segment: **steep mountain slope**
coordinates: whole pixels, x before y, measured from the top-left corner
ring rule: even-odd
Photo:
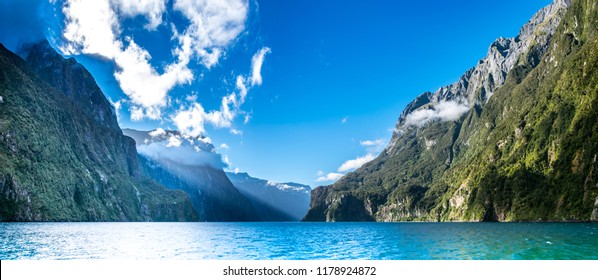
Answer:
[[[72,59],[65,60],[44,41],[23,49],[27,62],[0,45],[0,178],[0,221],[197,221],[197,216],[184,192],[168,190],[151,180],[141,175],[134,142],[131,138],[123,136],[110,106],[91,76],[83,67]]]
[[[177,189],[185,191],[190,198],[194,208],[199,213],[201,221],[251,221],[280,220],[271,209],[262,209],[242,194],[232,184],[222,169],[223,165],[220,155],[216,153],[212,144],[204,137],[193,138],[185,137],[176,131],[155,130],[151,131],[140,131],[129,129],[123,129],[125,134],[135,139],[140,156],[141,166],[144,174],[171,189]]]
[[[425,93],[409,104],[400,117],[389,146],[374,160],[330,186],[316,188],[312,193],[311,209],[305,219],[324,221],[363,220],[392,221],[405,220],[453,221],[574,220],[595,220],[598,213],[598,166],[595,158],[598,153],[597,100],[598,37],[596,33],[598,9],[595,1],[557,1],[536,14],[521,30],[518,37],[511,39],[499,39],[491,45],[487,56],[456,83],[432,93]]]
[[[310,195],[311,188],[309,186],[295,183],[277,183],[249,176],[247,173],[233,173],[227,172],[226,174],[235,187],[244,195],[254,201],[262,204],[280,213],[277,217],[272,217],[278,220],[282,220],[297,221],[302,219],[309,209]]]

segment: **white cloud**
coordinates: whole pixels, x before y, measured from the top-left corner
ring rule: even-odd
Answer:
[[[134,17],[138,15],[142,15],[146,17],[148,21],[145,28],[149,30],[155,30],[162,22],[162,15],[165,11],[166,7],[165,0],[111,0],[111,3],[113,3],[122,15],[129,17]]]
[[[200,135],[205,133],[204,123],[206,114],[204,109],[201,104],[194,102],[188,109],[184,110],[179,110],[172,119],[173,122],[181,133],[194,137],[198,137]]]
[[[225,143],[223,143],[218,147],[223,150],[228,150],[229,148],[229,146]]]
[[[238,74],[235,81],[235,86],[238,93],[231,93],[223,97],[221,103],[219,110],[213,110],[207,113],[200,103],[194,101],[187,109],[181,109],[177,111],[172,119],[175,124],[181,132],[194,136],[197,136],[205,133],[205,124],[207,123],[217,128],[230,128],[230,133],[236,135],[241,135],[242,131],[232,128],[232,123],[238,114],[244,113],[240,108],[245,102],[249,89],[247,84],[248,78]],[[269,51],[269,48],[262,48],[252,57],[252,70],[255,70],[254,64],[255,58],[261,56],[259,64],[261,69],[263,61],[264,50]],[[244,123],[248,123],[250,116],[245,112]],[[260,75],[259,84],[262,82]]]
[[[196,102],[192,103],[187,109],[181,109],[174,114],[172,121],[183,134],[195,137],[205,134],[205,124],[207,123],[217,128],[231,128],[233,119],[235,118],[238,108],[234,107],[232,109],[230,105],[234,105],[237,96],[234,93],[223,98],[220,110],[217,110],[206,112],[202,105]],[[231,133],[238,134],[237,129],[231,129]]]
[[[374,140],[370,140],[360,141],[360,145],[364,146],[369,154],[376,154],[380,152],[384,149],[386,145],[386,141],[383,139],[376,139]]]
[[[338,173],[329,173],[324,176],[319,177],[315,180],[318,182],[336,181],[342,177],[344,176],[344,174]]]
[[[118,112],[122,107],[123,100],[120,100],[116,102],[111,102],[111,103],[114,107],[116,112]]]
[[[117,117],[117,119],[120,119],[120,110],[122,107],[124,102],[125,104],[126,102],[127,101],[122,99],[115,102],[113,102],[110,98],[109,101],[114,108],[114,111]],[[1,102],[1,98],[0,96],[0,100]]]
[[[384,145],[384,140],[382,139],[377,139],[375,140],[370,140],[360,141],[360,145],[367,147],[374,146]]]
[[[355,158],[357,159],[348,160],[341,165],[338,169],[338,172],[345,172],[354,170],[360,167],[364,164],[374,159],[375,157],[371,154],[369,153],[364,156],[360,157]]]
[[[196,102],[198,97],[197,94],[190,94],[192,95],[187,95],[185,98],[186,101],[191,102]]]
[[[130,37],[120,38],[123,32],[120,20],[141,15],[148,20],[146,29],[153,30],[162,23],[162,16],[165,12],[166,5],[164,0],[138,1],[112,0],[96,1],[87,1],[67,0],[64,5],[62,11],[65,16],[65,27],[62,34],[65,41],[59,48],[65,55],[88,54],[99,55],[114,61],[117,66],[114,74],[122,90],[131,100],[131,120],[138,121],[144,118],[161,119],[162,109],[168,104],[168,92],[176,86],[189,83],[194,80],[194,76],[188,65],[192,58],[196,57],[208,68],[217,63],[224,50],[244,29],[247,16],[248,4],[246,0],[178,0],[174,2],[173,9],[182,13],[189,21],[189,25],[180,33],[172,26],[174,45],[172,52],[176,59],[159,70],[150,64],[151,55]],[[214,114],[214,118],[221,117]]]
[[[181,146],[182,142],[182,140],[176,135],[171,135],[168,139],[166,146],[167,147],[177,147]]]
[[[185,165],[200,166],[204,166],[208,165],[217,168],[221,168],[226,167],[226,163],[221,155],[209,149],[203,149],[198,146],[193,146],[184,142],[183,142],[178,146],[169,145],[171,141],[167,140],[166,141],[154,142],[149,142],[138,146],[137,149],[140,155],[151,159],[166,165],[169,163],[173,163]]]
[[[422,109],[412,112],[406,116],[405,124],[408,126],[415,126],[420,127],[434,121],[454,121],[458,119],[469,110],[469,106],[466,101],[462,103],[455,101],[441,101],[430,108]]]
[[[336,181],[337,180],[344,176],[346,172],[354,171],[366,163],[374,159],[375,159],[374,152],[383,149],[385,142],[383,139],[377,139],[375,140],[370,140],[360,141],[361,145],[367,148],[368,152],[366,155],[349,160],[345,161],[337,170],[339,172],[332,172],[325,175],[323,171],[319,170],[317,174],[319,177],[315,180],[318,182]]]
[[[252,59],[251,86],[257,85],[261,85],[262,81],[261,70],[265,55],[271,52],[270,48],[266,47],[265,47],[261,49],[252,57]]]
[[[225,165],[227,166],[231,166],[231,164],[227,155],[222,155],[222,159],[223,163],[227,164]]]
[[[149,132],[149,135],[152,137],[161,137],[167,134],[165,130],[161,128],[158,128],[154,130]]]
[[[141,108],[136,106],[132,106],[130,107],[130,111],[131,115],[130,116],[131,120],[135,121],[139,121],[142,119],[143,119],[144,114],[143,112],[143,108]]]
[[[122,45],[116,38],[120,33],[115,34],[114,30],[120,30],[120,24],[108,1],[66,1],[62,10],[66,20],[66,24],[62,35],[69,43],[60,47],[61,51],[68,55],[83,53],[101,55],[111,60],[115,55],[121,51]]]
[[[182,13],[190,22],[189,27],[181,34],[179,34],[179,41],[189,41],[191,45],[187,46],[192,50],[200,57],[203,64],[209,68],[217,62],[222,53],[222,47],[226,47],[230,43],[244,30],[247,16],[248,4],[246,0],[176,0],[173,5],[173,9]]]
[[[204,137],[199,137],[198,140],[203,143],[207,145],[211,145],[212,143],[212,142],[211,138],[203,136]]]
[[[236,86],[239,93],[240,100],[239,101],[240,104],[244,103],[248,92],[248,90],[245,84],[245,79],[243,76],[239,75],[236,80]]]
[[[188,66],[193,57],[208,68],[216,64],[225,53],[226,47],[233,43],[245,28],[248,10],[248,0],[174,0],[171,7],[173,11],[167,11],[166,0],[135,1],[117,0],[89,1],[66,0],[62,8],[65,18],[63,34],[64,42],[58,47],[66,55],[89,54],[99,55],[116,63],[114,76],[128,99],[122,101],[129,106],[131,120],[138,121],[145,119],[161,120],[164,108],[181,103],[180,99],[171,100],[169,93],[174,87],[191,83],[195,78],[193,71]],[[236,76],[235,91],[223,97],[220,108],[208,111],[197,101],[198,97],[195,92],[183,98],[190,104],[181,108],[168,118],[186,135],[197,136],[205,133],[205,123],[217,128],[229,128],[232,134],[242,134],[239,130],[232,128],[232,124],[237,115],[245,114],[244,122],[248,123],[250,116],[239,109],[245,102],[249,89],[262,83],[261,69],[266,55],[272,51],[267,47],[263,47],[252,56],[250,74]],[[152,65],[152,55],[142,46],[138,45],[132,36],[124,36],[122,20],[141,16],[147,20],[146,29],[152,31],[162,24],[163,14],[174,11],[178,12],[189,21],[187,26],[177,26],[170,24],[173,60],[158,68]]]
[[[161,115],[160,109],[166,106],[167,94],[174,86],[191,82],[193,79],[193,75],[190,69],[188,69],[185,63],[172,64],[166,67],[165,72],[160,75],[149,62],[151,58],[150,54],[145,50],[136,44],[133,40],[129,39],[129,44],[126,49],[115,56],[114,60],[122,69],[115,73],[115,77],[124,93],[130,98],[133,104],[137,104],[144,108],[144,116],[153,119],[159,119]]]

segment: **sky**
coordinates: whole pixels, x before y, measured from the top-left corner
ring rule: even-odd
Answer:
[[[100,87],[116,109],[121,128],[178,130],[186,137],[205,136],[222,156],[226,170],[247,172],[252,176],[278,182],[296,182],[314,186],[330,184],[378,155],[389,141],[397,118],[408,103],[420,94],[452,83],[484,57],[490,44],[498,37],[514,37],[535,12],[549,4],[548,0],[504,0],[499,2],[466,0],[447,1],[435,0],[418,1],[288,0],[151,0],[147,1],[3,0],[0,4],[0,42],[15,52],[22,43],[45,39],[65,57],[74,57],[90,71]]]

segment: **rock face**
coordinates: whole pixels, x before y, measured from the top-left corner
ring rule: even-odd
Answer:
[[[170,190],[141,175],[134,141],[122,134],[110,105],[85,68],[71,59],[65,60],[45,42],[23,47],[24,60],[0,45],[0,90],[3,100],[0,104],[0,221],[194,221],[198,218],[184,192]]]
[[[233,173],[227,172],[226,174],[236,188],[244,195],[254,201],[262,205],[255,205],[259,208],[265,206],[271,209],[269,212],[273,220],[288,221],[300,221],[305,215],[309,208],[311,188],[309,186],[295,183],[277,183],[252,177],[245,173]]]
[[[116,131],[120,130],[114,109],[103,93],[97,85],[91,74],[80,64],[73,58],[65,59],[59,54],[53,50],[51,46],[45,41],[37,43],[22,45],[18,54],[25,59],[33,71],[37,73],[39,77],[63,94],[70,98],[87,116],[96,121],[96,123]]]
[[[414,220],[437,221],[471,221],[596,220],[595,199],[598,195],[598,165],[595,159],[598,152],[598,78],[598,34],[598,8],[595,1],[557,1],[537,13],[521,30],[517,37],[510,39],[500,38],[491,44],[487,56],[463,75],[460,80],[433,93],[424,93],[409,104],[400,116],[389,145],[377,158],[345,176],[333,185],[318,187],[312,191],[311,208],[304,220],[314,221],[397,221]]]

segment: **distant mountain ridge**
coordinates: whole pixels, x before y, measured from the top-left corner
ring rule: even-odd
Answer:
[[[491,44],[487,56],[464,74],[460,80],[433,93],[428,92],[419,96],[405,108],[398,120],[390,143],[378,157],[330,186],[322,186],[313,190],[310,210],[304,220],[313,221],[571,221],[598,220],[598,165],[595,158],[598,153],[598,80],[598,33],[598,8],[592,0],[556,0],[550,5],[536,13],[514,39],[499,38]]]
[[[236,188],[244,195],[255,201],[257,201],[281,212],[289,217],[283,220],[291,220],[298,221],[302,219],[309,209],[310,195],[311,188],[309,186],[291,182],[283,183],[279,183],[252,177],[245,173],[240,172],[236,173],[232,172],[227,172],[226,174]]]
[[[190,198],[194,208],[198,213],[201,221],[285,221],[300,220],[307,210],[309,198],[309,191],[304,191],[305,208],[302,214],[292,215],[296,203],[289,201],[272,201],[269,197],[282,191],[274,191],[256,192],[256,188],[246,189],[246,185],[235,181],[231,182],[230,178],[238,178],[223,171],[224,164],[220,155],[216,151],[208,138],[201,136],[195,138],[183,135],[177,131],[156,129],[151,131],[141,131],[130,129],[123,129],[124,133],[136,141],[143,174],[159,182],[166,187],[185,191]],[[268,182],[259,179],[251,178],[260,182]],[[283,205],[284,202],[290,202],[290,205]],[[290,188],[299,188],[299,184],[294,187]]]
[[[73,59],[64,59],[49,46],[47,41],[26,45],[22,50],[24,60],[0,45],[0,126],[0,221],[197,221],[198,217],[185,194],[179,191],[168,190],[141,174],[134,141],[122,134],[112,108],[87,70]]]

